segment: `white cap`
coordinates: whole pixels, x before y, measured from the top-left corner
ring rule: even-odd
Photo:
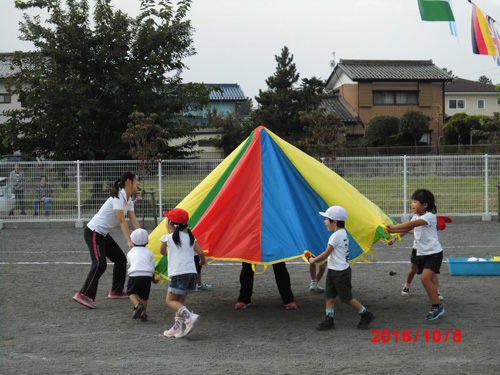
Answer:
[[[326,212],[319,212],[320,215],[327,218],[332,219],[330,220],[345,221],[347,218],[347,213],[346,211],[343,207],[339,206],[332,206],[327,209]]]
[[[133,231],[130,236],[133,243],[137,246],[144,246],[149,242],[148,233],[147,231],[141,228],[140,228]]]

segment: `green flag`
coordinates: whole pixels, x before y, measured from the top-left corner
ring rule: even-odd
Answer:
[[[453,13],[450,4],[448,0],[418,0],[418,2],[421,18],[424,21],[455,21]]]

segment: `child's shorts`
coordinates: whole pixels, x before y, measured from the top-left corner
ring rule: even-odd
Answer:
[[[417,250],[415,249],[413,249],[411,254],[410,261],[411,263],[416,265],[417,263]]]
[[[179,295],[185,295],[193,293],[196,291],[197,273],[193,273],[191,274],[187,274],[177,275],[172,277],[168,288],[168,292]]]
[[[440,268],[442,263],[443,255],[443,251],[433,254],[428,255],[416,256],[417,263],[417,274],[421,274],[424,269],[431,269],[434,273],[439,274],[440,272]]]
[[[139,296],[143,300],[147,301],[149,298],[151,287],[152,277],[148,276],[138,276],[134,277],[129,277],[127,285],[127,295],[135,294]]]
[[[352,295],[351,277],[352,271],[350,266],[345,270],[339,271],[328,269],[326,281],[324,294],[325,298],[336,298],[338,295],[341,301],[342,302],[347,303],[353,298]]]

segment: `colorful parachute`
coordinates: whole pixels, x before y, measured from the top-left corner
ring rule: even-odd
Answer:
[[[356,260],[372,261],[364,256],[378,239],[390,237],[384,232],[385,224],[394,223],[392,219],[351,185],[327,167],[283,140],[264,127],[259,127],[232,153],[199,184],[177,207],[185,209],[190,215],[189,224],[199,244],[210,258],[223,260],[242,261],[250,263],[267,265],[302,257],[310,253],[317,255],[324,251],[330,234],[324,224],[324,218],[317,213],[333,205],[342,205],[348,212],[346,227],[350,240],[350,257],[353,264]],[[150,235],[150,247],[157,259],[157,271],[164,274],[166,260],[159,253],[159,238],[167,232],[163,221]]]

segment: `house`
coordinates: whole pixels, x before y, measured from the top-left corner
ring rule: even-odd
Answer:
[[[216,110],[219,115],[230,114],[235,115],[239,110],[243,103],[247,102],[247,98],[238,84],[205,84],[205,86],[214,88],[209,95],[209,109],[190,114],[197,116],[200,128],[191,134],[194,139],[202,143],[193,149],[199,157],[203,159],[220,158],[225,158],[224,151],[216,146],[211,140],[223,134],[224,130],[221,128],[210,128],[202,126],[206,123],[207,110]],[[172,142],[182,142],[183,138]]]
[[[445,93],[445,85],[453,79],[430,60],[341,60],[334,68],[326,83],[326,89],[332,92],[335,103],[345,106],[346,111],[355,113],[354,118],[358,119],[359,123],[347,125],[348,131],[345,137],[350,140],[362,137],[364,133],[364,128],[371,118],[378,115],[390,115],[400,118],[408,111],[419,111],[431,118],[429,143],[436,144],[441,133],[444,120]],[[332,111],[339,114],[342,119],[341,111],[331,106]],[[321,104],[329,108],[328,101]]]
[[[469,80],[458,78],[446,85],[445,88],[446,115],[450,117],[457,113],[465,112],[469,115],[485,115],[492,116],[494,112],[500,112],[499,96],[495,89],[495,85],[481,83]]]
[[[11,64],[9,63],[9,59],[12,54],[10,53],[0,53],[0,124],[4,123],[9,118],[3,115],[3,112],[8,110],[21,108],[21,104],[18,99],[17,95],[11,96],[7,91],[8,84],[7,83],[8,78],[12,75],[13,72],[11,68]]]

